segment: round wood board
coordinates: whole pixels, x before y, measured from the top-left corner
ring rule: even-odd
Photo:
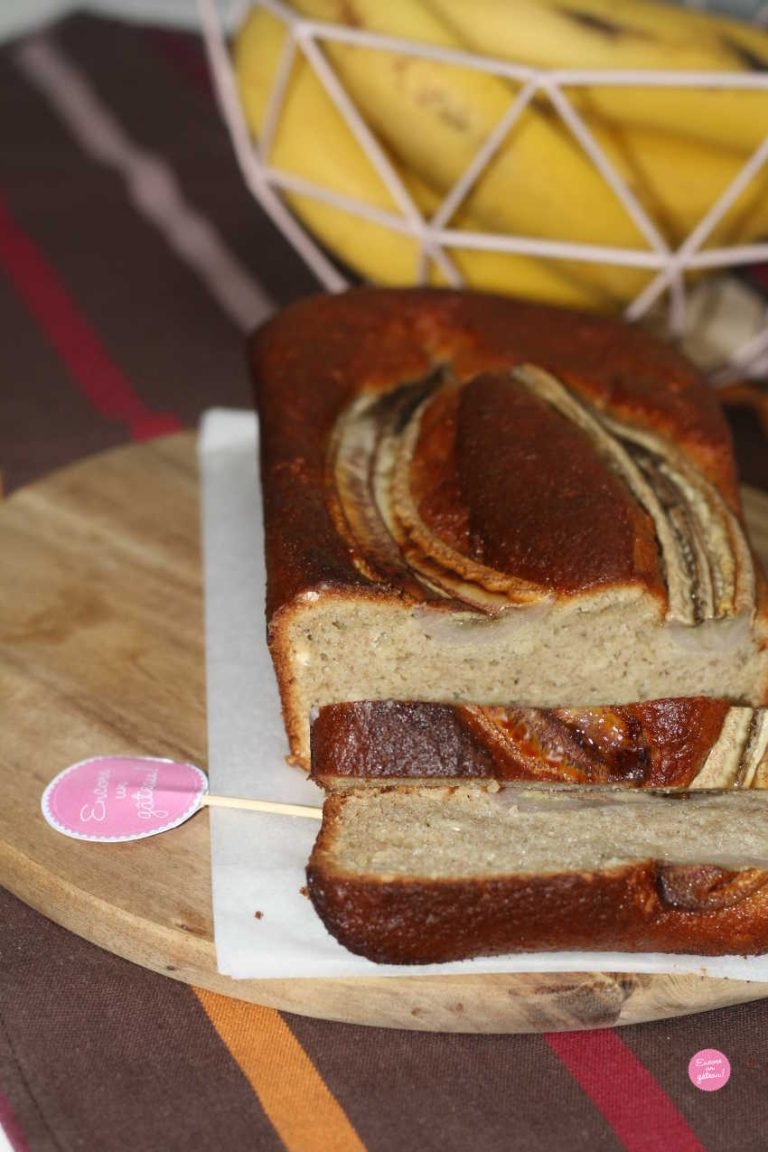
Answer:
[[[3,874],[8,889],[54,921],[111,952],[173,978],[248,1001],[321,1018],[374,1025],[438,1031],[518,1032],[592,1028],[632,1023],[698,1012],[768,996],[768,984],[683,975],[589,973],[238,981],[217,974],[212,929],[208,816],[205,810],[172,832],[129,844],[96,845],[65,838],[44,823],[39,802],[46,783],[66,765],[96,755],[126,752],[206,763],[204,659],[195,438],[191,433],[111,451],[55,474],[13,495],[0,509],[0,694],[6,738],[1,752],[6,793],[0,811]],[[757,550],[768,558],[768,496],[745,490],[746,511]]]

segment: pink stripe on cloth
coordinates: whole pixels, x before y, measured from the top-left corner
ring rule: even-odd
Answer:
[[[704,1147],[658,1082],[615,1032],[607,1029],[589,1032],[551,1033],[542,1036],[552,1051],[557,1055],[624,1145],[626,1152],[707,1152]]]
[[[181,420],[172,412],[155,412],[144,404],[129,380],[112,360],[96,332],[82,314],[54,269],[32,239],[14,220],[0,190],[0,265],[36,320],[48,341],[57,353],[77,388],[102,417],[127,423],[132,438],[142,440],[176,431],[182,427]]]

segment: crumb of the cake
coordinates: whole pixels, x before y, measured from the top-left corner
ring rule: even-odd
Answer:
[[[303,896],[308,898],[309,895],[307,886],[301,886],[299,890],[300,894]]]
[[[256,910],[254,914],[254,918],[259,919],[259,920],[263,918],[264,913],[260,910]]]

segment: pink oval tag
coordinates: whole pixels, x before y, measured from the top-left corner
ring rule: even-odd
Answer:
[[[47,787],[41,801],[42,813],[49,824],[61,833],[77,839],[110,843],[141,839],[176,827],[199,810],[208,787],[207,776],[194,765],[151,757],[101,756],[73,764],[55,777]]]

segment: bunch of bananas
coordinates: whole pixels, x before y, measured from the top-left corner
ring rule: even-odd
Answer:
[[[550,69],[671,70],[741,73],[768,68],[768,33],[740,22],[644,0],[324,0],[292,0],[299,15],[448,49]],[[446,224],[457,235],[449,258],[468,286],[609,312],[635,297],[654,273],[617,264],[460,247],[461,232],[496,234],[647,251],[649,241],[546,98],[537,94],[479,172]],[[706,214],[768,133],[768,90],[596,86],[570,88],[568,94],[606,157],[639,201],[670,248],[679,244]],[[506,115],[521,86],[519,82],[450,61],[347,42],[323,41],[322,50],[419,215],[428,221]],[[270,133],[265,161],[271,168],[373,208],[374,220],[296,190],[286,193],[294,212],[327,249],[366,279],[380,284],[445,283],[451,276],[443,261],[424,258],[416,231],[387,223],[403,209],[302,51],[297,51],[285,86],[279,118]],[[286,23],[264,7],[252,8],[235,40],[235,66],[241,100],[253,138],[262,139],[288,33]],[[768,165],[750,182],[706,240],[718,247],[768,238]]]

